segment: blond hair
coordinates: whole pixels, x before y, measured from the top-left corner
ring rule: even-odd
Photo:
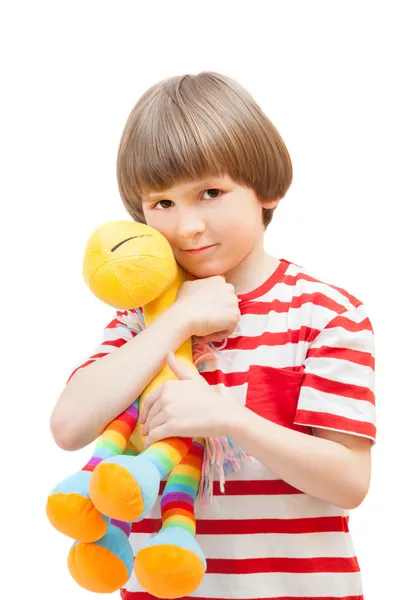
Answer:
[[[214,72],[202,72],[196,75],[185,75],[172,77],[155,84],[143,94],[130,113],[122,134],[117,157],[117,178],[120,193],[126,209],[135,221],[145,222],[141,200],[145,191],[164,191],[178,183],[192,181],[206,177],[227,175],[238,183],[252,188],[259,199],[272,199],[284,197],[292,182],[292,165],[287,148],[277,130],[252,97],[244,88],[231,78]],[[270,223],[274,209],[263,209],[263,219],[265,227]]]

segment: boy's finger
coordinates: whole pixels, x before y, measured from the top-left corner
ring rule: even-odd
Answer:
[[[145,398],[142,406],[140,410],[139,423],[143,424],[146,420],[149,412],[151,408],[159,398],[161,396],[163,385],[162,385],[157,388],[148,394]]]
[[[156,415],[162,411],[161,404],[160,402],[155,402],[151,407],[143,424],[142,433],[142,435],[146,435],[149,430],[149,425]]]
[[[147,448],[151,445],[158,441],[163,440],[171,436],[168,430],[168,424],[166,423],[162,425],[152,430],[152,431],[147,437],[144,443],[145,448]]]
[[[193,380],[198,378],[198,373],[183,363],[182,361],[178,360],[174,353],[170,352],[167,355],[167,363],[169,367],[176,377],[180,380]]]
[[[201,338],[202,341],[207,343],[212,342],[217,342],[225,340],[230,334],[227,330],[225,330],[220,332],[216,332],[213,334],[208,335]]]
[[[159,412],[148,418],[147,425],[145,425],[145,429],[146,433],[142,432],[144,436],[145,435],[153,433],[151,432],[153,431],[166,423],[166,419],[165,415],[163,411],[159,411]]]

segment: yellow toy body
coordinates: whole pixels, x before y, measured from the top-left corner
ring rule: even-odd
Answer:
[[[144,450],[141,428],[138,424],[139,398],[110,424],[98,441],[93,456],[81,471],[63,481],[50,494],[47,505],[47,514],[52,524],[60,531],[76,540],[70,551],[68,565],[73,578],[83,587],[95,592],[112,592],[125,585],[133,570],[142,587],[152,595],[162,598],[177,598],[191,594],[200,584],[206,568],[205,559],[195,539],[194,503],[201,475],[204,440],[172,438],[158,442]],[[185,274],[177,265],[168,242],[160,233],[146,225],[129,221],[115,221],[98,227],[89,238],[83,262],[83,276],[91,291],[101,300],[118,309],[142,309],[145,326],[149,325],[174,302],[180,286],[185,279]],[[163,525],[161,531],[133,558],[128,538],[132,522],[142,519],[154,505],[159,492],[160,479],[169,475],[163,495]],[[140,404],[149,392],[175,376],[166,365],[141,393]],[[192,342],[189,338],[176,352],[178,358],[193,368]]]

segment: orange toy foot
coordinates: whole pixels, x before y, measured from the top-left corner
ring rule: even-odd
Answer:
[[[93,504],[89,496],[89,483],[92,473],[81,471],[69,477],[56,487],[50,495],[47,502],[46,511],[48,518],[54,527],[62,533],[72,538],[81,542],[90,542],[98,540],[105,535],[110,519],[100,514]]]
[[[89,544],[83,543],[75,543],[71,548],[68,559],[68,568],[75,581],[83,588],[96,593],[111,593],[118,590],[126,584],[130,577],[133,567],[133,553],[127,536],[116,526],[110,525],[105,536],[100,540]]]
[[[159,598],[170,599],[180,598],[193,593],[199,586],[204,576],[206,565],[205,560],[199,546],[191,534],[176,527],[163,530],[150,541],[148,546],[141,549],[135,556],[134,572],[141,586],[149,593]]]
[[[128,522],[133,522],[144,516],[152,507],[156,501],[159,492],[160,478],[159,470],[148,460],[137,457],[123,455],[106,459],[94,469],[90,483],[90,497],[98,511],[110,518]]]

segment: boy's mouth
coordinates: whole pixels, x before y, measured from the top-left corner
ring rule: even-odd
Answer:
[[[216,246],[216,244],[212,244],[212,245],[205,246],[197,248],[193,248],[185,250],[182,250],[185,252],[189,254],[198,254],[206,251]]]

